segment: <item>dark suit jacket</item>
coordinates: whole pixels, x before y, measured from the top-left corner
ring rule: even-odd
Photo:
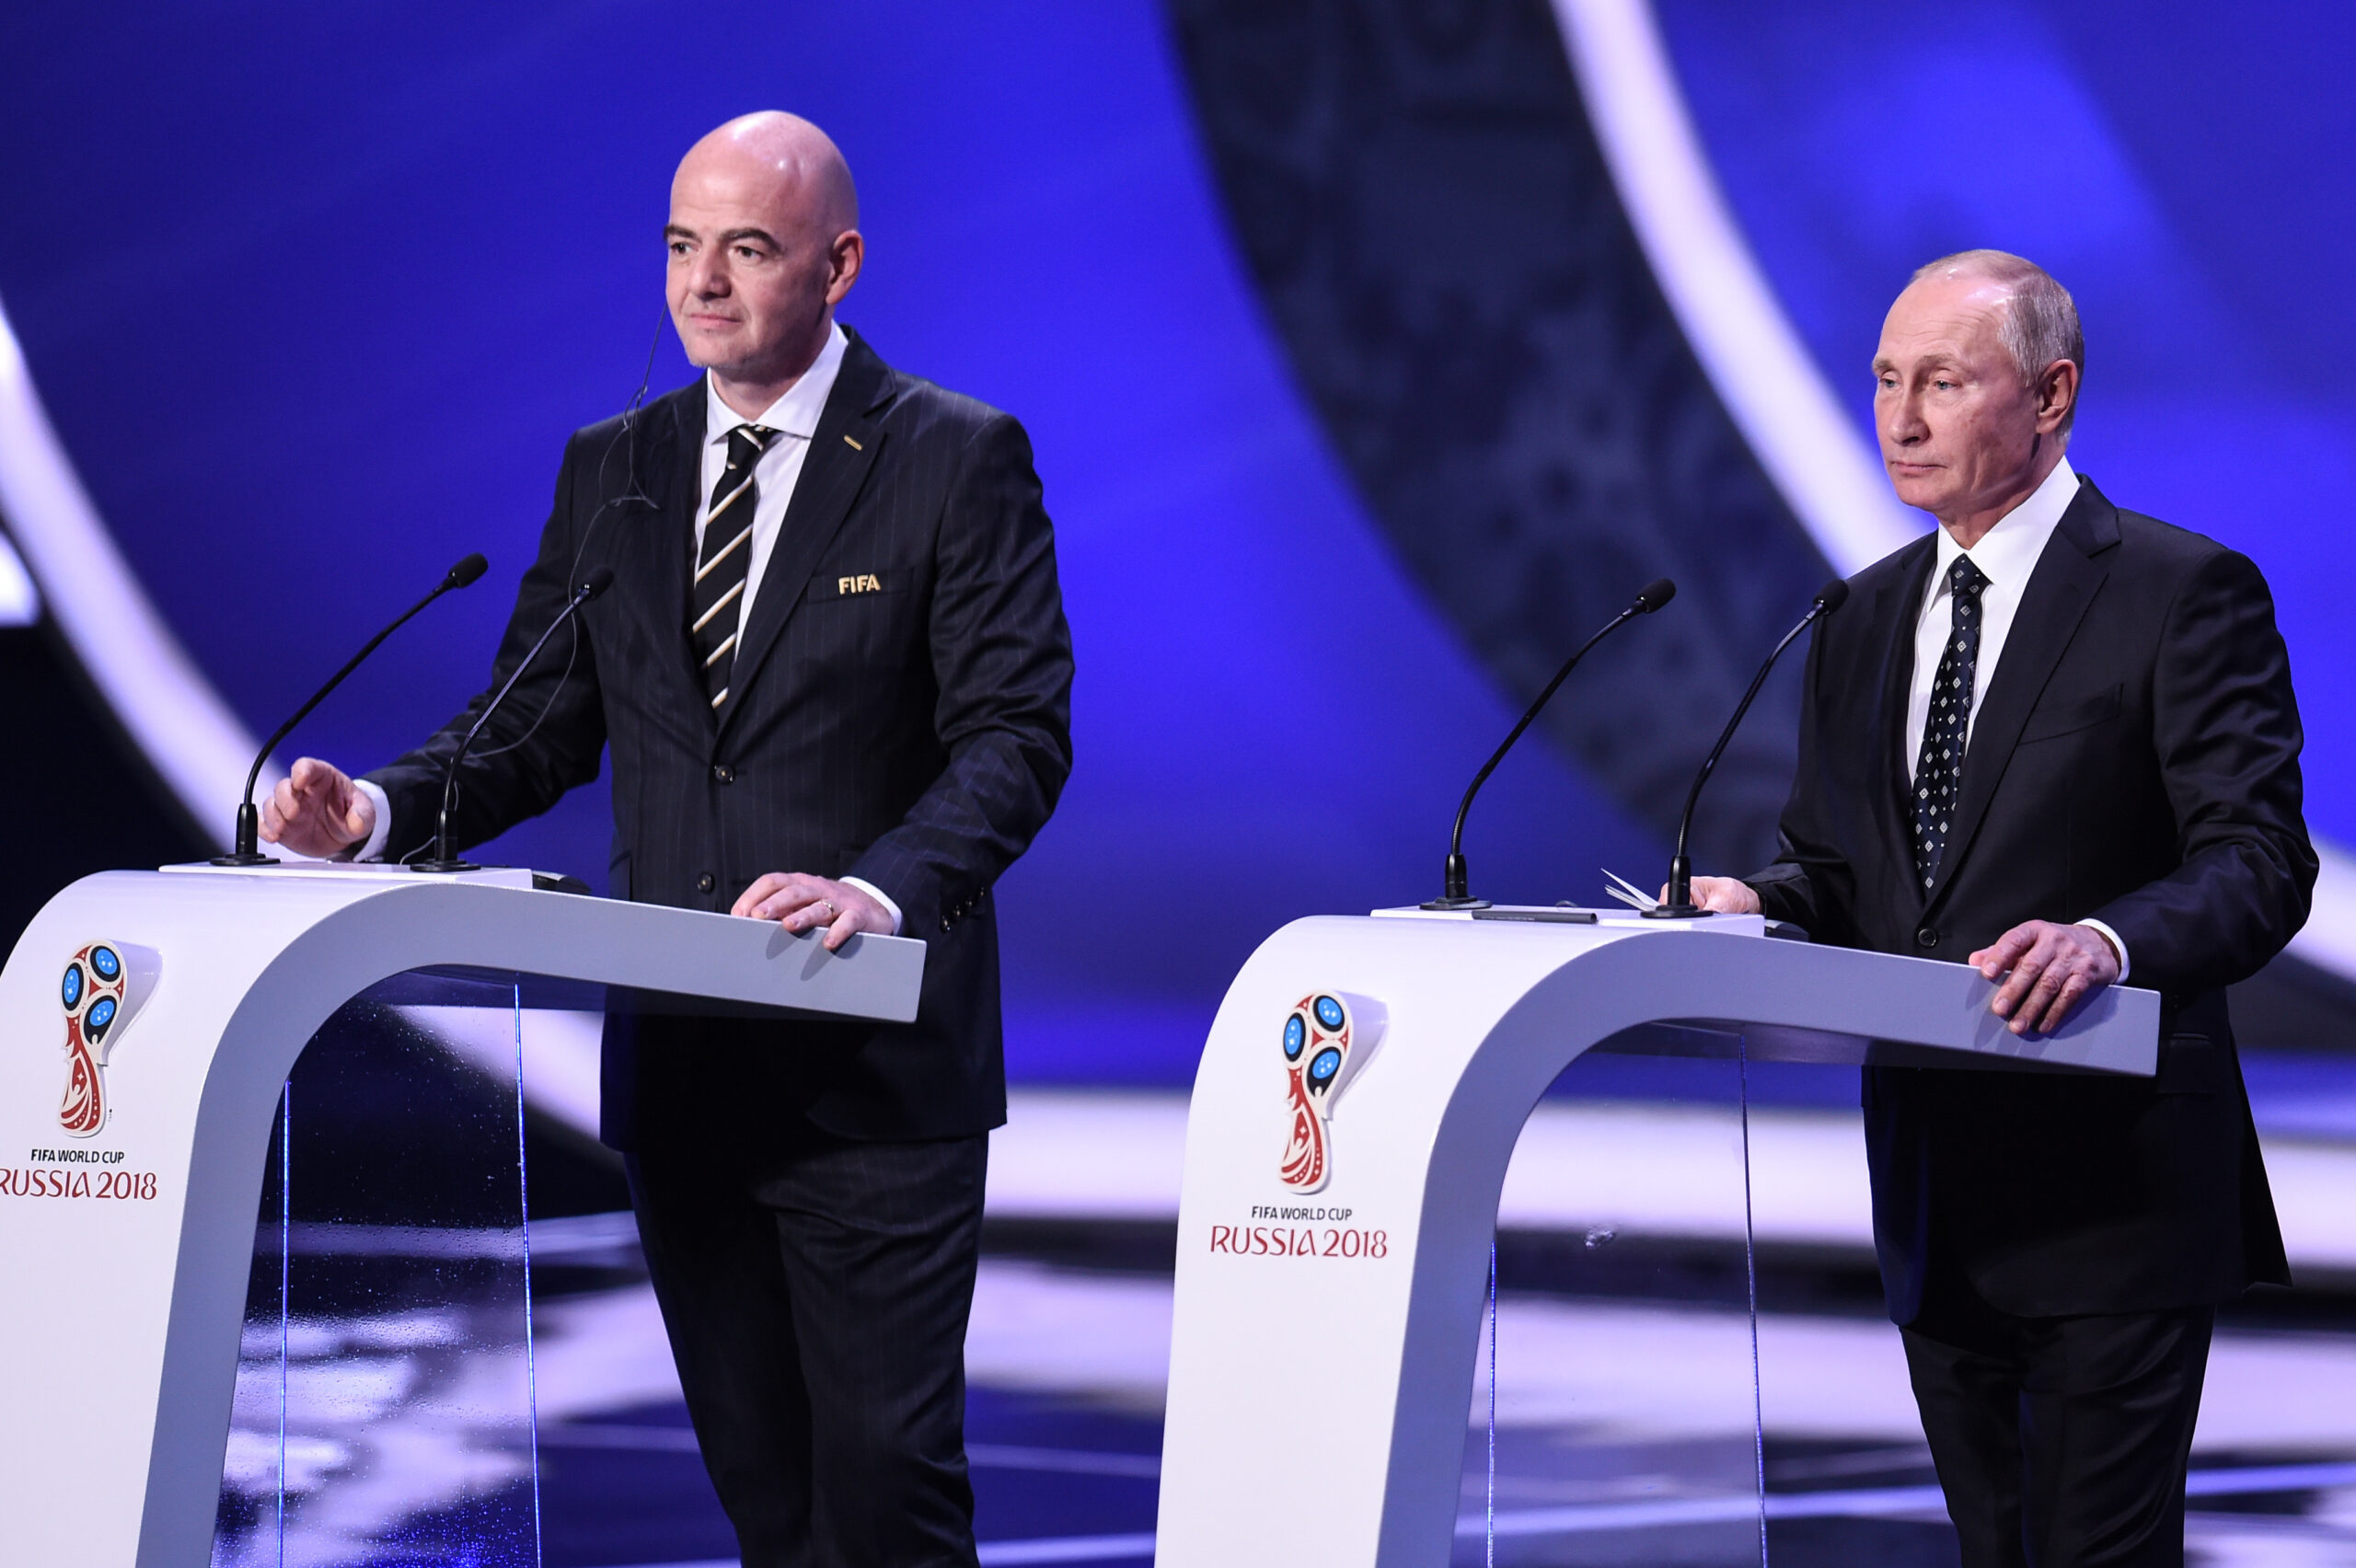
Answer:
[[[2032,575],[1972,729],[1945,857],[1926,896],[1912,873],[1905,727],[1915,627],[1936,553],[1930,536],[1856,575],[1844,610],[1819,626],[1808,661],[1798,770],[1775,864],[1750,879],[1769,916],[1803,925],[1821,942],[1960,962],[2020,921],[2099,919],[2119,933],[2132,960],[2130,983],[2164,995],[2160,1066],[2155,1080],[1867,1067],[1863,1087],[1877,1247],[1892,1319],[1904,1325],[1944,1292],[1967,1287],[1992,1307],[2026,1317],[2150,1310],[2223,1300],[2255,1282],[2288,1283],[2287,1267],[2235,1055],[2222,987],[2254,974],[2304,923],[2317,865],[2301,818],[2301,725],[2268,588],[2251,561],[2201,536],[2115,507],[2084,481]]]
[[[892,369],[853,333],[741,637],[727,701],[715,715],[698,677],[686,625],[707,394],[701,380],[571,438],[559,473],[554,507],[495,661],[491,687],[424,745],[374,776],[392,803],[390,856],[405,856],[432,835],[445,763],[466,728],[592,568],[612,566],[615,583],[581,613],[578,644],[559,633],[488,727],[463,767],[456,837],[473,845],[545,809],[613,757],[612,894],[644,902],[722,912],[758,874],[780,870],[868,880],[901,905],[905,934],[929,942],[918,1019],[911,1025],[791,1024],[740,1029],[742,1082],[704,1085],[741,1112],[748,1095],[838,1136],[922,1139],[981,1133],[1005,1119],[996,936],[989,888],[1045,823],[1068,772],[1071,656],[1048,523],[1026,435],[1011,416]],[[640,1091],[666,1070],[649,1020],[607,1030],[606,1121],[608,1142],[632,1147]]]

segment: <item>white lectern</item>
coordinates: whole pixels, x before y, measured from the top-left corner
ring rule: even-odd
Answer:
[[[626,989],[640,1007],[912,1020],[926,951],[920,940],[857,936],[837,953],[768,923],[535,890],[528,870],[430,877],[395,869],[283,867],[245,872],[198,867],[96,875],[63,891],[26,928],[0,981],[0,1252],[11,1271],[0,1314],[0,1563],[198,1568],[210,1555],[264,1161],[280,1087],[315,1031],[348,999],[394,974],[448,965]]]
[[[1985,1009],[1992,986],[1967,966],[1771,940],[1758,917],[1671,922],[1606,912],[1533,910],[1439,915],[1403,909],[1384,917],[1302,919],[1273,935],[1238,974],[1215,1020],[1195,1085],[1187,1132],[1156,1562],[1163,1568],[1312,1563],[1322,1568],[1433,1568],[1449,1561],[1490,1240],[1506,1170],[1522,1124],[1548,1085],[1581,1054],[1642,1025],[1691,1020],[1740,1030],[1751,1058],[2140,1073],[2155,1068],[2159,997],[2128,988],[2101,992],[2054,1038],[2016,1038]]]

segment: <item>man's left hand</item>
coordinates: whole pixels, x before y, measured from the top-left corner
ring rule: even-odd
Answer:
[[[1991,946],[1970,955],[1969,961],[1990,981],[2010,974],[1990,1002],[1990,1011],[2011,1020],[2010,1030],[2015,1034],[2055,1032],[2084,998],[2118,979],[2120,968],[2119,956],[2103,935],[2086,926],[2062,925],[2038,920],[2015,926]]]
[[[892,935],[894,922],[891,914],[872,897],[849,884],[803,873],[770,873],[763,874],[740,895],[731,910],[734,916],[779,921],[790,933],[826,927],[824,945],[830,951],[837,950],[859,931]]]

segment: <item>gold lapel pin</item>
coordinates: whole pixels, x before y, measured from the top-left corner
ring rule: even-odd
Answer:
[[[847,433],[843,437],[844,442],[855,450],[863,451],[863,445]]]

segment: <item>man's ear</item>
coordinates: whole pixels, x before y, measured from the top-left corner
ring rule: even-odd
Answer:
[[[826,298],[829,307],[840,303],[856,282],[863,264],[863,236],[856,229],[845,231],[837,236],[829,248],[830,270]]]
[[[2038,414],[2037,430],[2041,435],[2057,432],[2074,407],[2080,385],[2080,368],[2074,362],[2062,359],[2054,361],[2044,369],[2036,385]]]

